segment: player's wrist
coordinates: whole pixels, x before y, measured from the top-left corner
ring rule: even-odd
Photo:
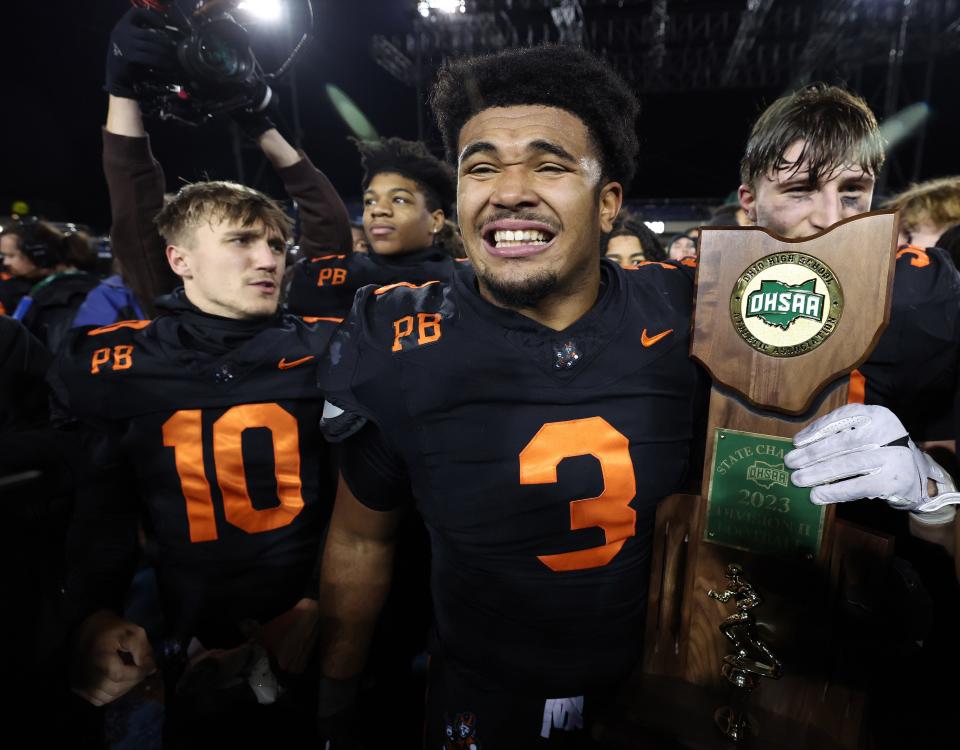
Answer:
[[[939,525],[952,522],[956,513],[954,505],[960,503],[960,494],[956,490],[956,485],[951,475],[931,457],[916,447],[911,440],[909,445],[914,452],[920,476],[921,488],[920,500],[915,507],[910,509],[915,520],[920,523],[932,525]]]

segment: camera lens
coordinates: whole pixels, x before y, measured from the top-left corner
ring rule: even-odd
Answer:
[[[240,72],[241,65],[240,54],[228,41],[215,35],[207,35],[202,40],[199,49],[199,54],[201,61],[219,76],[230,78]]]

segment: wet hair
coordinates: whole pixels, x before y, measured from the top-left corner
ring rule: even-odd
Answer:
[[[88,234],[71,228],[67,231],[63,231],[53,224],[47,221],[31,218],[14,222],[3,229],[3,233],[16,237],[18,249],[22,252],[39,268],[50,269],[60,264],[92,272],[96,267],[98,258],[92,240]]]
[[[883,208],[899,209],[901,222],[908,227],[928,219],[939,227],[960,223],[960,176],[949,176],[911,185],[908,189],[892,197],[883,204]]]
[[[477,113],[490,108],[529,105],[553,107],[570,112],[584,123],[600,157],[603,178],[621,183],[626,190],[634,177],[639,147],[636,132],[636,122],[639,112],[638,100],[623,79],[600,57],[577,47],[556,45],[545,45],[537,47],[512,49],[494,54],[446,62],[440,70],[429,100],[449,158],[456,162],[459,133],[466,122]]]
[[[276,232],[286,241],[291,235],[292,223],[279,204],[261,192],[240,184],[226,181],[203,181],[184,186],[172,199],[168,201],[154,219],[154,224],[167,243],[177,245],[189,244],[190,235],[203,222],[209,223],[227,221],[246,227],[259,223]]]
[[[446,216],[452,215],[456,200],[456,176],[454,170],[447,164],[431,154],[423,143],[393,137],[374,141],[353,140],[360,154],[363,171],[361,190],[366,191],[375,175],[389,173],[398,174],[415,182],[423,193],[428,211],[443,210]]]
[[[862,98],[840,87],[821,84],[813,84],[776,100],[762,113],[753,126],[741,164],[741,182],[753,186],[757,179],[787,169],[795,173],[806,160],[811,182],[817,182],[844,166],[857,166],[875,177],[884,164],[884,145],[875,116]],[[786,150],[797,141],[803,142],[803,149],[796,162],[786,162],[785,157]]]
[[[665,260],[666,252],[659,238],[642,220],[638,215],[622,210],[614,222],[612,231],[601,236],[601,255],[607,255],[610,239],[620,236],[635,236],[638,240],[646,260],[654,261]]]

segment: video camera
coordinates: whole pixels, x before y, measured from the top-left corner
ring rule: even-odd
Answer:
[[[184,12],[174,0],[131,0],[132,5],[148,8],[162,14],[167,22],[164,30],[176,46],[177,70],[172,73],[158,73],[136,85],[145,114],[158,116],[163,119],[174,119],[191,124],[198,124],[218,114],[240,109],[256,112],[266,109],[273,97],[271,85],[286,73],[312,37],[314,18],[311,0],[304,0],[306,11],[306,29],[284,62],[273,73],[265,74],[251,48],[248,32],[230,13],[242,5],[243,0],[197,0],[192,12]]]

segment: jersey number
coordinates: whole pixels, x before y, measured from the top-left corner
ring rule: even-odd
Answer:
[[[301,490],[299,436],[296,419],[276,403],[235,405],[213,423],[213,447],[217,481],[222,496],[224,515],[229,523],[249,533],[270,531],[290,524],[305,506]],[[191,543],[217,540],[218,535],[210,486],[204,472],[201,410],[180,410],[169,418],[162,427],[164,446],[174,448],[175,463],[185,500]],[[255,508],[249,495],[242,452],[242,434],[246,429],[267,428],[272,436],[276,484],[280,506],[264,509]]]
[[[555,571],[571,571],[605,566],[618,554],[627,539],[635,535],[636,512],[629,505],[636,493],[636,481],[627,438],[600,417],[545,424],[520,453],[520,481],[521,485],[557,483],[557,466],[563,459],[590,454],[599,461],[605,489],[598,497],[570,501],[570,529],[575,530],[598,527],[604,531],[606,544],[573,552],[538,556],[539,560]]]

